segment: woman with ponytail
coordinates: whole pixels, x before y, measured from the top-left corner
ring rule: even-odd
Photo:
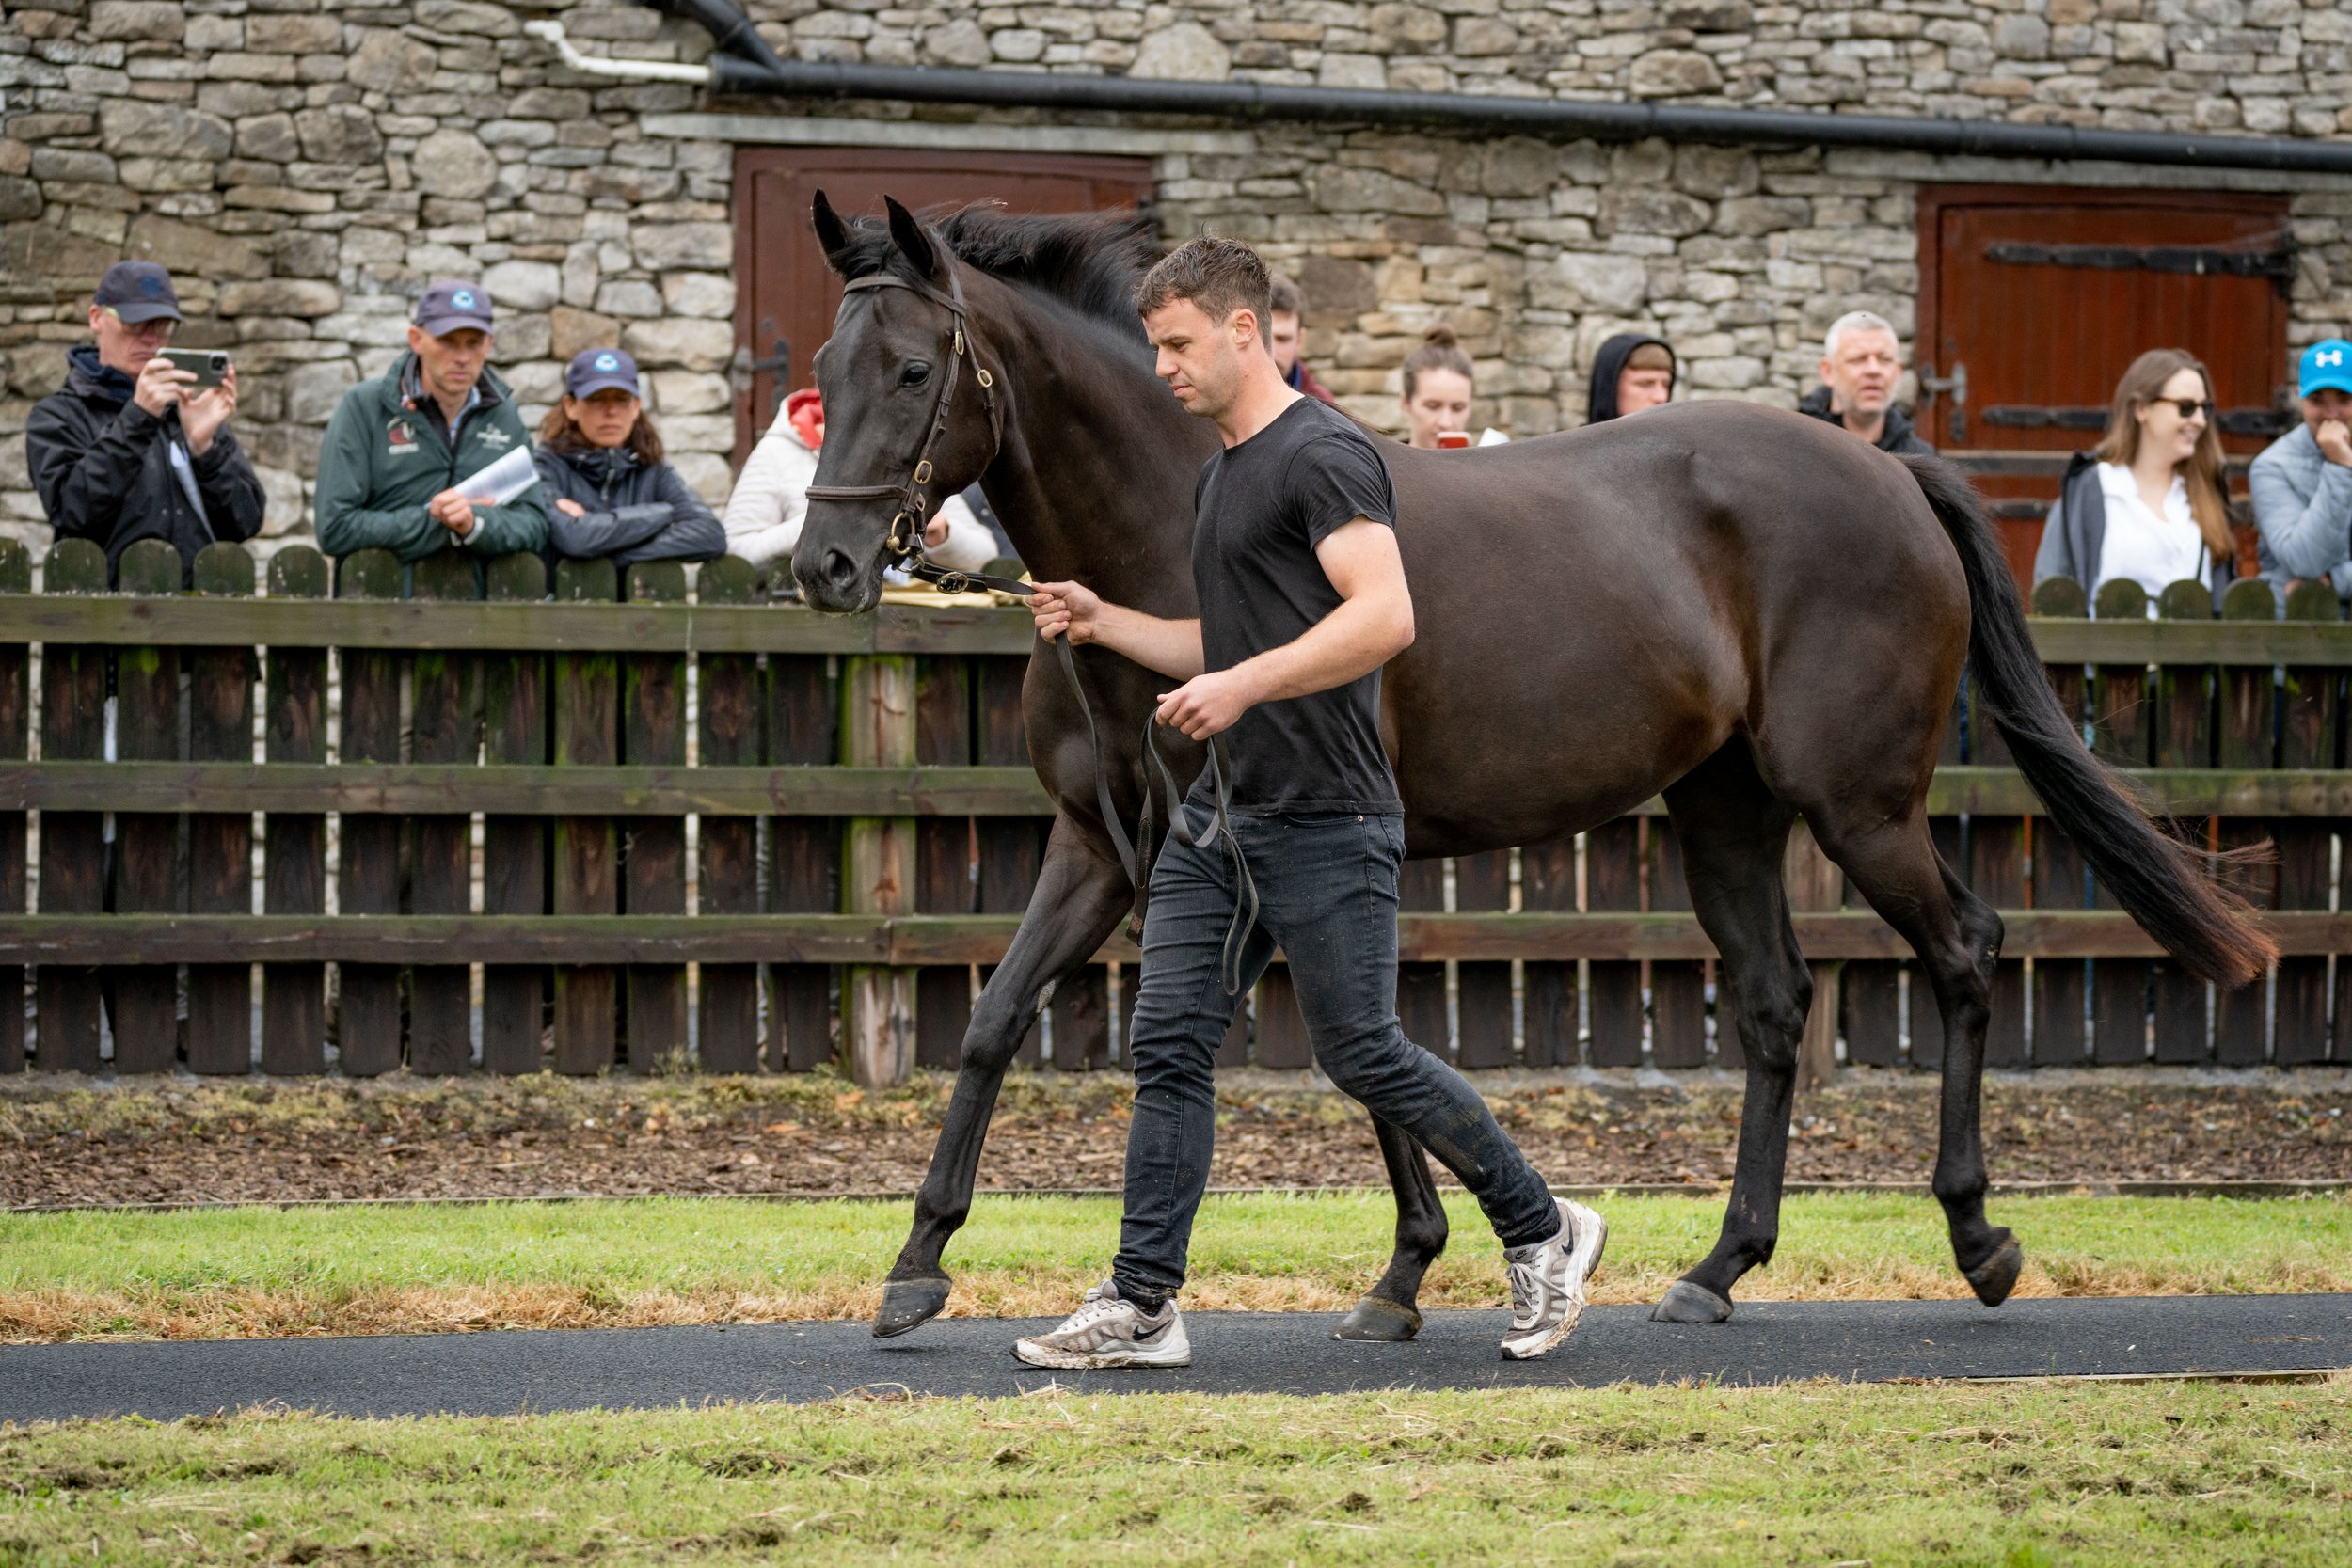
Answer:
[[[1435,450],[1441,433],[1466,430],[1473,390],[1474,368],[1451,325],[1439,322],[1425,329],[1422,342],[1404,360],[1402,402],[1408,422],[1408,446]]]

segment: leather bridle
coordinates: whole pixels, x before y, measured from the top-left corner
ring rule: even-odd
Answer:
[[[857,292],[880,289],[903,289],[942,307],[949,316],[945,341],[948,349],[931,420],[906,480],[898,484],[809,485],[804,494],[812,500],[895,499],[898,503],[884,546],[892,563],[950,594],[977,587],[1022,594],[1032,592],[1025,583],[986,573],[963,572],[936,565],[924,555],[923,543],[928,521],[928,499],[925,492],[934,474],[932,452],[946,431],[964,361],[969,356],[992,430],[992,453],[1002,442],[1002,415],[993,394],[994,377],[978,360],[968,331],[968,314],[959,276],[951,262],[946,293],[929,283],[882,271],[848,281],[843,299]]]
[[[946,364],[932,418],[906,481],[897,484],[810,485],[804,493],[810,500],[895,499],[898,503],[884,546],[893,564],[945,593],[958,594],[975,587],[1026,597],[1037,592],[1032,584],[1002,576],[944,567],[927,559],[924,545],[933,451],[946,430],[963,362],[969,356],[992,430],[992,453],[1002,445],[1002,416],[993,394],[994,377],[977,358],[959,275],[950,261],[947,290],[882,271],[848,281],[843,295],[873,289],[900,288],[936,304],[948,312]],[[1236,908],[1221,951],[1221,979],[1228,996],[1242,990],[1248,941],[1257,923],[1261,900],[1232,824],[1229,807],[1231,768],[1221,736],[1213,736],[1206,747],[1215,801],[1210,823],[1196,834],[1174,777],[1156,746],[1156,710],[1144,721],[1143,750],[1159,772],[1167,796],[1170,833],[1191,847],[1205,847],[1213,838],[1223,838],[1236,873]],[[1091,705],[1077,672],[1068,634],[1053,641],[1062,672],[1082,710],[1093,756],[1098,810],[1140,909],[1148,889],[1153,795],[1147,778],[1137,836],[1131,840],[1112,800],[1104,752]]]

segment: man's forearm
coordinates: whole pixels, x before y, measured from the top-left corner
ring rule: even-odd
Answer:
[[[1361,595],[1345,601],[1294,641],[1263,652],[1233,668],[1248,683],[1254,702],[1262,703],[1297,697],[1344,685],[1382,666],[1411,641],[1410,611],[1382,596]]]
[[[1205,665],[1200,620],[1164,620],[1121,606],[1104,603],[1094,619],[1090,641],[1155,672],[1183,681],[1202,674]]]

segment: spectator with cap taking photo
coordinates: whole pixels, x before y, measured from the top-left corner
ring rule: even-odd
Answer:
[[[178,549],[185,575],[205,545],[249,539],[261,530],[265,503],[260,482],[229,425],[238,402],[235,368],[224,366],[215,385],[200,386],[198,372],[178,366],[164,353],[183,317],[169,274],[157,262],[119,261],[103,272],[87,313],[94,342],[72,349],[64,387],[34,405],[24,430],[31,477],[57,539],[87,538],[106,550],[110,579],[124,550],[136,540],[160,537]]]
[[[2334,337],[2310,346],[2297,365],[2301,422],[2253,459],[2249,482],[2258,532],[2260,572],[2282,592],[2296,578],[2328,579],[2340,597],[2352,598],[2352,341]]]
[[[486,366],[494,342],[492,300],[479,284],[445,279],[424,292],[406,335],[409,347],[382,377],[355,386],[337,405],[322,446],[316,491],[316,526],[321,550],[339,557],[368,546],[387,548],[407,563],[449,546],[486,555],[544,549],[549,530],[526,429],[507,387]]]
[[[663,457],[663,447],[652,419],[643,408],[637,365],[627,352],[609,347],[585,349],[572,360],[566,372],[564,395],[541,423],[535,465],[547,496],[551,499],[550,539],[555,555],[575,559],[612,558],[620,570],[640,562],[666,559],[701,562],[725,554],[727,539],[717,516]]]

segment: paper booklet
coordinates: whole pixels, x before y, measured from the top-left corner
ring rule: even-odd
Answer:
[[[539,477],[531,451],[526,447],[518,447],[457,483],[453,487],[471,502],[497,506],[511,503],[537,483]]]

